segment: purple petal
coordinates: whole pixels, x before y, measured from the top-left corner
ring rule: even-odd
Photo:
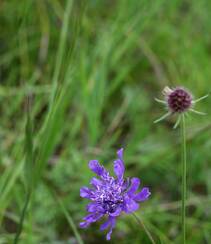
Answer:
[[[125,196],[124,207],[124,211],[127,213],[131,213],[137,210],[138,210],[139,206],[139,204],[137,203],[131,198],[127,196]]]
[[[128,190],[128,189],[131,184],[130,185],[130,180],[131,179],[127,178],[123,181],[122,185],[122,189],[124,192]]]
[[[117,151],[117,155],[119,159],[123,161],[123,153],[124,149],[122,147],[121,149]]]
[[[113,217],[109,216],[108,220],[100,226],[100,230],[102,231],[106,229],[110,226],[110,229],[106,236],[106,239],[109,240],[111,239],[111,236],[113,228],[115,227],[116,221],[115,217]]]
[[[144,201],[148,199],[148,198],[151,194],[151,192],[150,192],[148,187],[144,187],[141,191],[140,193],[136,194],[134,198],[132,198],[136,201]]]
[[[91,224],[88,222],[80,222],[79,226],[81,227],[79,228],[86,228]]]
[[[106,236],[106,240],[110,240],[111,239],[111,235],[114,227],[115,227],[116,223],[116,221],[115,217],[109,217],[113,219],[110,219],[111,223],[110,225],[110,229]]]
[[[95,222],[100,219],[103,215],[102,213],[93,213],[95,214],[90,214],[84,217],[83,220],[93,223],[91,222]]]
[[[83,218],[84,221],[79,224],[80,227],[83,228],[87,228],[90,224],[95,222],[100,219],[103,215],[102,213],[93,213],[95,214],[90,214]]]
[[[93,192],[90,188],[86,187],[82,187],[80,190],[80,195],[81,197],[91,199],[93,194]]]
[[[95,213],[103,213],[104,209],[103,210],[102,206],[97,203],[93,202],[92,202],[88,204],[87,207],[86,206],[88,212]]]
[[[118,159],[114,161],[114,172],[119,180],[123,179],[123,177],[125,169],[123,159],[123,148],[121,149],[117,152],[118,158]]]
[[[118,179],[122,179],[124,174],[124,166],[121,160],[117,159],[119,160],[115,160],[114,163],[114,171]]]
[[[103,231],[109,227],[111,223],[110,218],[107,218],[109,219],[100,226],[100,230]]]
[[[100,188],[98,187],[102,186],[103,182],[102,184],[102,181],[94,177],[93,177],[90,182],[95,188]]]
[[[89,168],[95,173],[100,176],[101,176],[103,175],[105,171],[104,167],[99,164],[98,160],[91,160],[89,163]]]
[[[116,212],[110,213],[109,214],[109,215],[115,217],[119,216],[122,210],[122,209],[123,208],[119,207],[114,211]]]
[[[128,191],[127,192],[128,195],[132,197],[133,194],[138,190],[140,183],[140,182],[139,178],[135,178],[135,177],[131,179],[131,184]]]

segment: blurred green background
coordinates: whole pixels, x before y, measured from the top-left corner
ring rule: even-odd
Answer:
[[[86,243],[105,243],[105,233],[99,232],[99,222],[86,230],[79,230],[78,225],[82,217],[86,214],[85,207],[87,201],[79,197],[80,186],[87,185],[92,174],[88,168],[88,160],[99,159],[108,169],[112,169],[112,163],[116,156],[116,149],[125,147],[126,175],[140,177],[143,184],[150,187],[152,194],[150,200],[142,204],[138,213],[152,233],[157,243],[181,243],[180,212],[181,174],[179,129],[172,130],[176,118],[172,117],[158,124],[153,124],[154,120],[165,113],[164,108],[154,101],[155,97],[162,98],[161,90],[167,85],[173,87],[180,85],[187,87],[197,98],[210,92],[211,78],[211,0],[170,0],[74,0],[1,0],[0,5],[0,111],[1,115],[0,134],[0,244],[12,243],[28,191],[32,192],[20,240],[24,244],[47,244],[80,243],[80,238]],[[211,243],[211,160],[210,156],[211,140],[211,97],[198,104],[196,109],[207,113],[207,116],[190,115],[187,121],[188,149],[188,195],[187,242],[192,244]],[[118,220],[110,243],[150,243],[142,229],[131,215],[122,215]],[[36,178],[35,183],[30,187],[31,178]],[[29,117],[26,131],[27,113]]]

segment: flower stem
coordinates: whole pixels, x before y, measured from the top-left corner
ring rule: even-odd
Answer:
[[[144,230],[150,240],[152,244],[156,244],[156,243],[153,238],[151,234],[141,219],[142,218],[139,218],[134,212],[133,215],[138,223],[140,226],[141,224],[141,226]]]
[[[186,187],[187,183],[186,174],[187,169],[186,168],[186,131],[185,120],[185,116],[183,113],[182,118],[181,128],[182,150],[182,210],[181,214],[182,220],[182,243],[185,244],[186,242]]]

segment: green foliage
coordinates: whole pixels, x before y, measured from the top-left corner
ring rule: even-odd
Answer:
[[[0,134],[1,138],[0,171],[0,243],[12,243],[16,232],[26,197],[26,193],[33,185],[33,191],[23,225],[19,243],[80,243],[81,238],[86,243],[103,243],[105,238],[96,225],[87,230],[78,230],[78,223],[85,214],[86,201],[79,198],[79,190],[82,185],[87,185],[92,174],[88,169],[87,163],[91,159],[97,158],[107,167],[112,169],[112,162],[117,148],[125,147],[126,175],[140,177],[144,185],[151,186],[152,198],[142,206],[138,214],[150,229],[158,243],[181,243],[180,215],[181,174],[179,130],[172,130],[175,120],[174,116],[159,125],[152,122],[164,113],[163,108],[154,101],[154,97],[161,97],[161,91],[165,85],[173,86],[182,85],[192,91],[196,98],[210,92],[211,63],[210,44],[210,19],[211,5],[210,1],[155,0],[74,1],[56,0],[15,0],[0,2],[0,56],[0,103],[1,119]],[[210,97],[197,105],[197,110],[208,112],[207,116],[192,116],[187,119],[187,138],[188,202],[187,235],[188,243],[211,243],[211,224],[210,204],[211,200],[210,167],[210,123],[211,115],[209,111],[211,103]],[[132,217],[126,215],[119,218],[111,243],[148,243],[148,239]],[[26,97],[30,97],[29,114],[25,110]],[[27,115],[28,121],[25,129]]]

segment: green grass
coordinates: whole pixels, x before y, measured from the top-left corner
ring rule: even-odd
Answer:
[[[86,200],[79,198],[79,190],[82,185],[87,185],[92,174],[89,170],[87,164],[90,159],[99,159],[107,168],[111,169],[116,150],[121,147],[125,148],[126,175],[140,177],[144,185],[149,185],[152,192],[150,200],[142,205],[138,215],[143,217],[145,223],[153,234],[158,243],[181,243],[180,214],[181,174],[179,130],[172,130],[175,120],[174,116],[157,125],[152,122],[164,113],[163,108],[154,101],[154,97],[161,97],[161,92],[164,86],[183,85],[192,91],[196,98],[210,92],[211,62],[210,32],[211,24],[210,19],[211,5],[210,1],[155,0],[76,1],[52,0],[14,0],[0,2],[0,108],[1,114],[0,139],[0,243],[13,243],[30,182],[33,178],[33,188],[19,243],[81,243],[94,243],[105,242],[105,235],[99,231],[99,223],[86,230],[79,229],[78,224],[85,213]],[[210,97],[197,105],[197,110],[206,112],[207,116],[192,116],[187,119],[187,168],[188,176],[187,243],[211,243],[211,188],[210,177],[211,115],[210,110],[211,102]],[[123,215],[118,221],[117,227],[114,231],[111,243],[150,243],[132,216]],[[30,99],[29,115],[31,121],[26,130],[28,96]]]

